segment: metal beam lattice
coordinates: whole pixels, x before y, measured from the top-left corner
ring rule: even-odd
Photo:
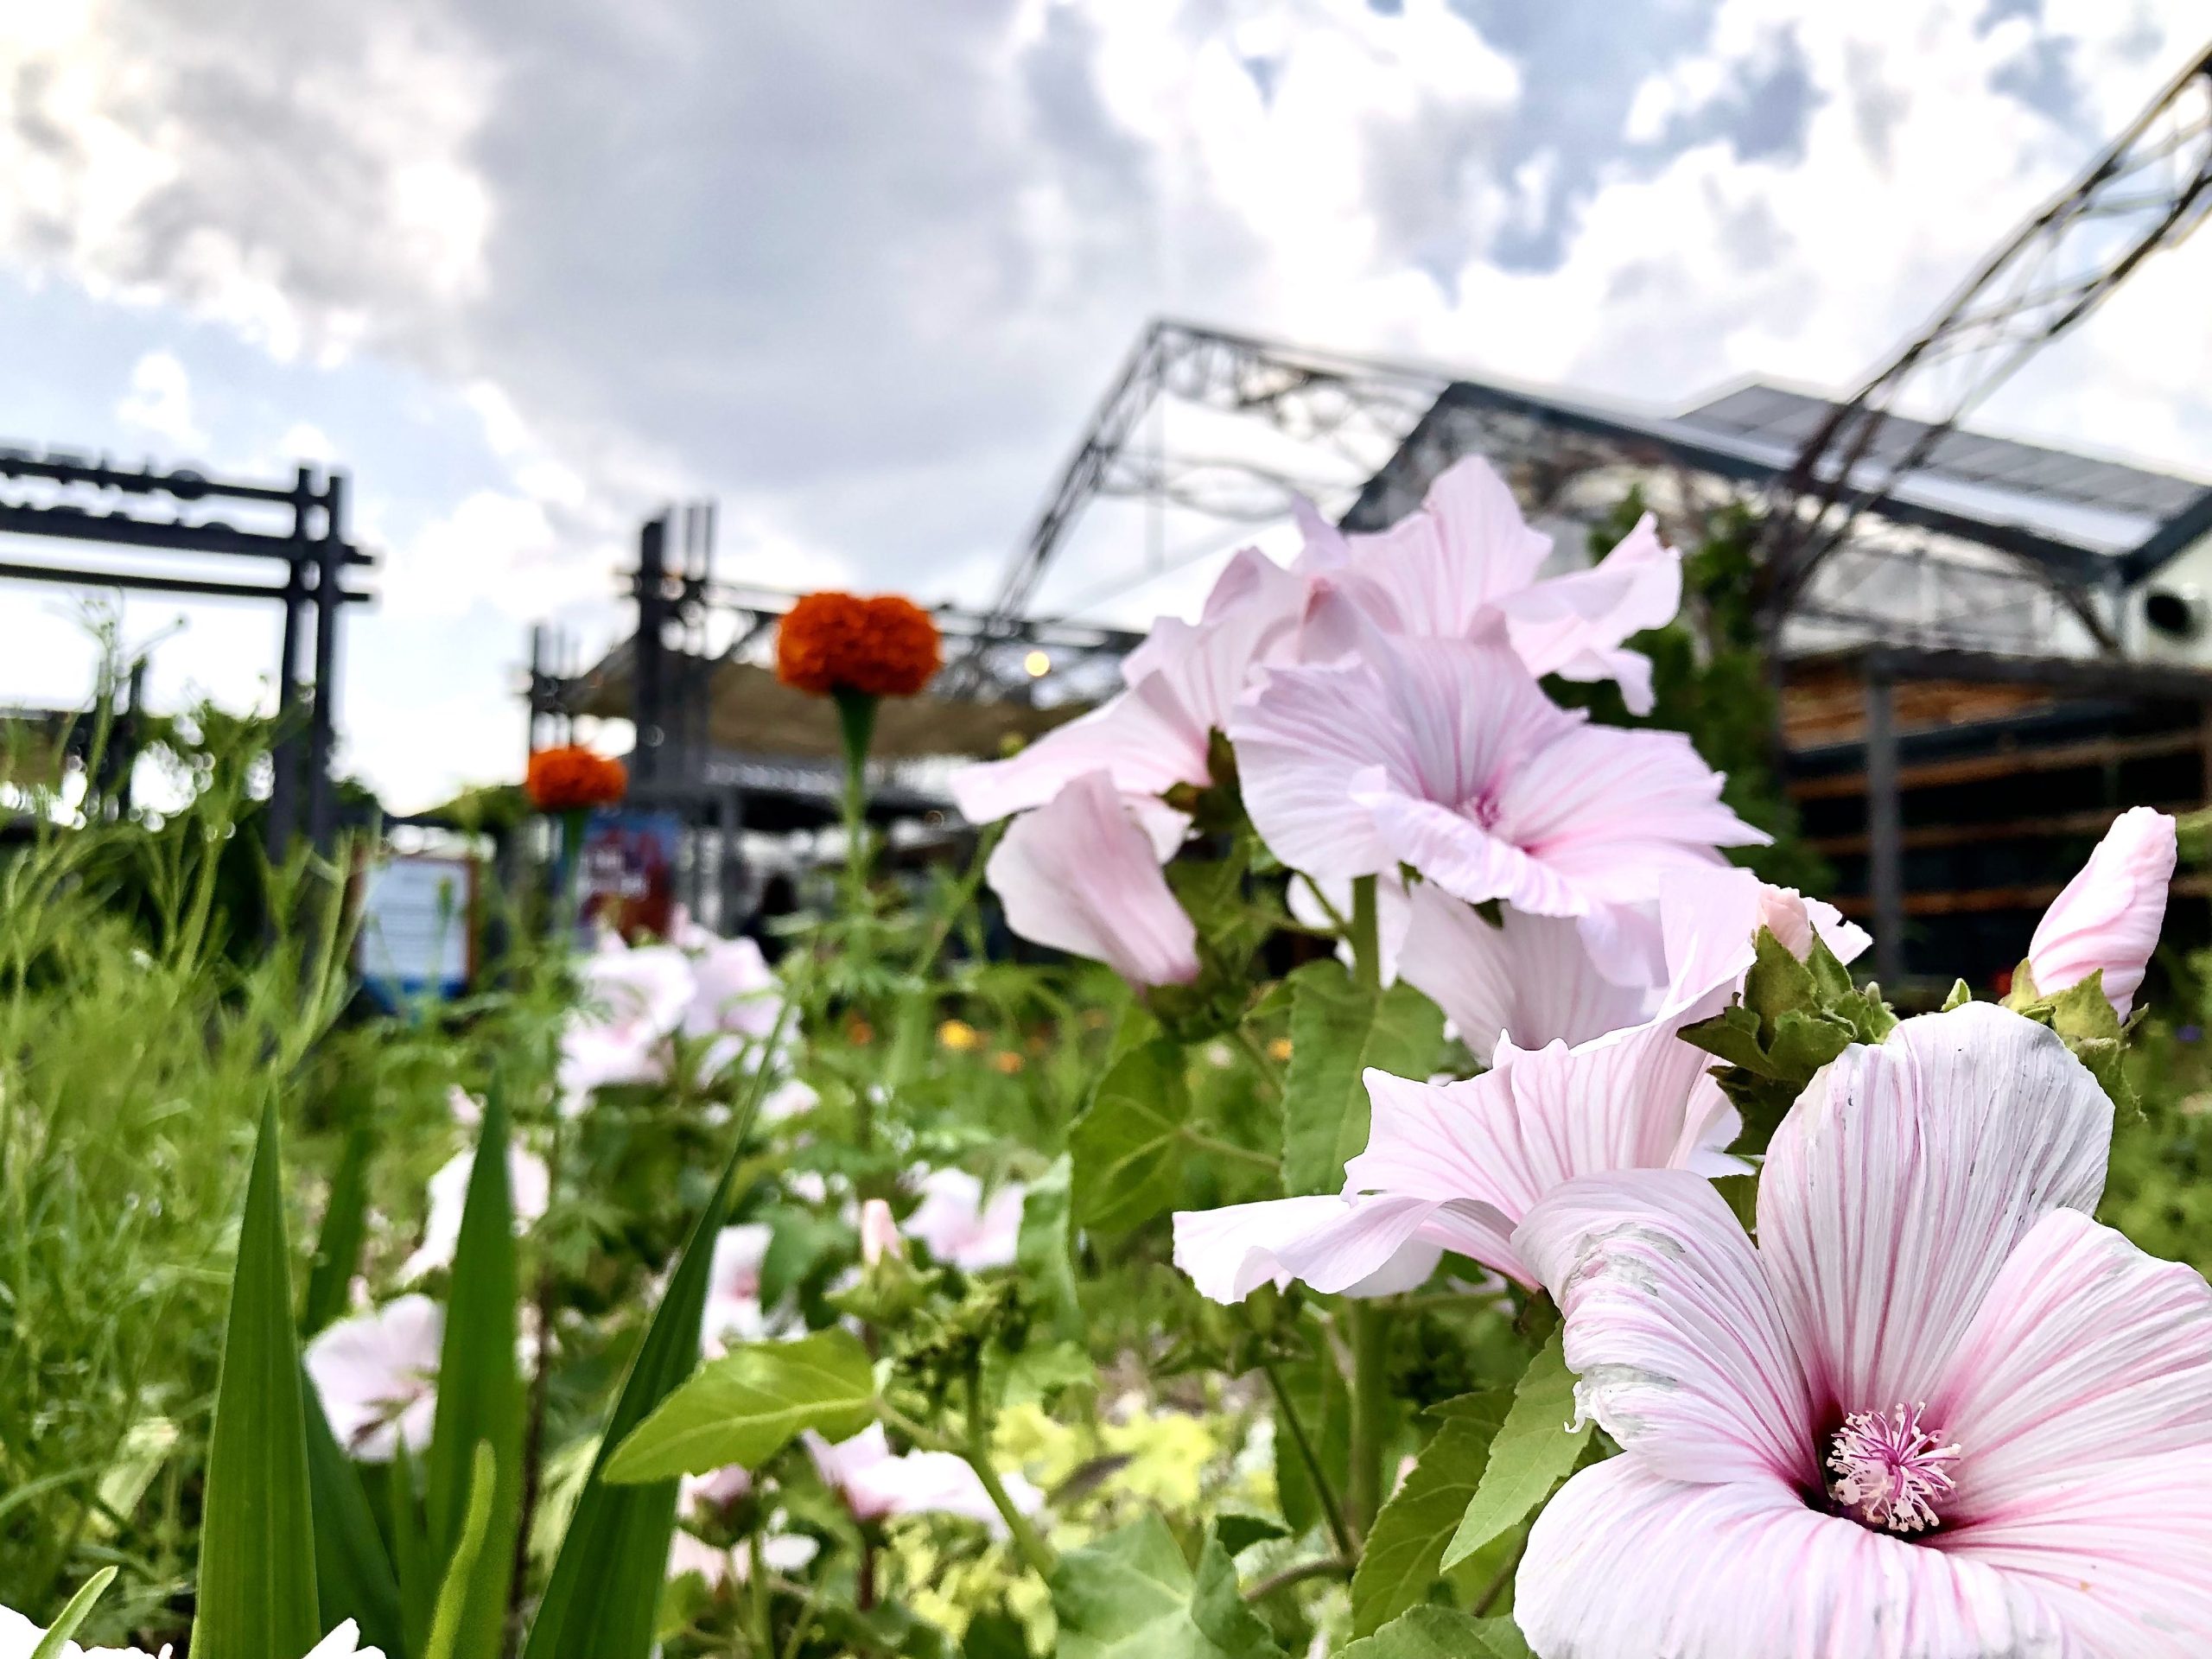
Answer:
[[[1860,512],[1891,498],[1903,481],[1942,458],[1957,425],[2041,348],[2089,316],[2149,255],[2181,241],[2212,211],[2212,47],[2206,48],[2064,191],[1988,257],[1926,327],[1815,431],[1772,497],[1762,573],[1762,602],[1774,626],[1795,607],[1824,561],[1845,542]],[[2083,585],[2061,572],[2037,573],[2109,649],[2113,643]],[[1928,411],[1923,419],[1903,416],[1905,405]]]

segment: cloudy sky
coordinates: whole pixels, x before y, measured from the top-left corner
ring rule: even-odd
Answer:
[[[724,573],[785,586],[839,582],[982,602],[1089,410],[1147,317],[1161,313],[1673,407],[1748,373],[1835,386],[1860,374],[2165,80],[2208,27],[2198,0],[947,0],[726,5],[709,0],[42,0],[0,9],[0,435],[281,476],[300,458],[350,468],[383,600],[353,628],[344,671],[346,760],[404,806],[519,768],[518,671],[529,621],[558,615],[601,642],[621,625],[613,579],[641,513],[670,499],[718,497]],[[1998,428],[2202,470],[2212,462],[2212,236],[2163,259],[1990,411]],[[128,607],[134,639],[186,623],[156,653],[159,695],[260,696],[274,660],[274,618],[170,601]],[[0,588],[0,701],[81,696],[89,657],[55,591]]]

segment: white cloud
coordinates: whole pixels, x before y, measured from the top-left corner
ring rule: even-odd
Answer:
[[[193,453],[207,442],[207,435],[194,420],[191,387],[186,367],[173,352],[158,349],[141,356],[132,369],[129,389],[115,407],[116,416],[124,426],[157,438],[177,449]]]

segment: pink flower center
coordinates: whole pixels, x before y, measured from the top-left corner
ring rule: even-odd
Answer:
[[[1834,1501],[1866,1526],[1904,1533],[1917,1532],[1939,1524],[1936,1503],[1955,1490],[1950,1467],[1961,1454],[1957,1444],[1942,1444],[1943,1430],[1924,1428],[1920,1417],[1924,1406],[1899,1404],[1889,1414],[1866,1410],[1848,1414],[1833,1439],[1827,1466],[1839,1477],[1829,1490]]]
[[[1494,830],[1502,810],[1491,789],[1486,787],[1462,803],[1461,812],[1487,833]]]

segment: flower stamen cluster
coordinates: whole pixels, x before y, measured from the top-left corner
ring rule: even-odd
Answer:
[[[1925,1406],[1898,1403],[1889,1414],[1870,1410],[1849,1414],[1833,1440],[1827,1466],[1840,1477],[1829,1490],[1832,1497],[1846,1511],[1870,1527],[1905,1533],[1922,1532],[1940,1523],[1936,1503],[1955,1490],[1949,1467],[1961,1456],[1958,1444],[1943,1444],[1943,1430],[1924,1428],[1920,1415]]]

